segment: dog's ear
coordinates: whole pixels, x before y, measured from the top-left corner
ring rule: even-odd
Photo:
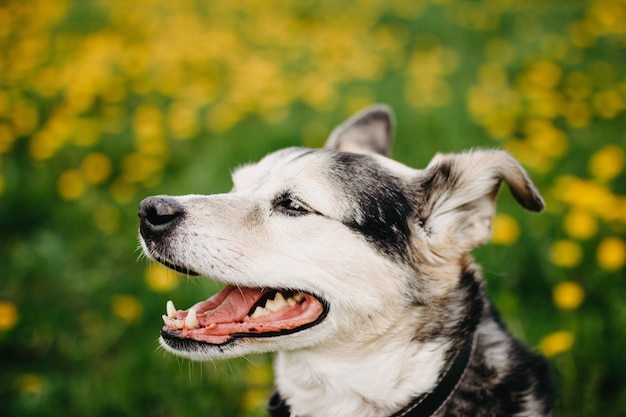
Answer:
[[[373,153],[388,156],[390,152],[394,126],[394,118],[392,110],[386,105],[378,104],[369,107],[354,115],[342,124],[335,128],[329,137],[325,145],[325,148],[341,151],[360,153]]]
[[[477,151],[461,154],[438,154],[420,174],[419,189],[421,203],[418,209],[419,220],[427,235],[445,245],[452,244],[463,251],[467,251],[487,242],[491,235],[491,223],[495,210],[495,201],[502,182],[506,182],[517,202],[528,210],[538,212],[544,209],[543,199],[519,163],[506,152],[497,150]]]

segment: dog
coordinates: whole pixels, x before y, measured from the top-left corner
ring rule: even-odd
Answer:
[[[140,243],[147,257],[183,274],[210,277],[227,285],[222,291],[181,311],[168,301],[159,343],[169,352],[197,361],[236,357],[256,352],[275,352],[275,392],[267,405],[271,416],[325,417],[434,416],[550,416],[555,391],[550,369],[545,359],[527,349],[507,331],[486,295],[485,284],[470,252],[490,239],[496,197],[504,181],[518,203],[529,211],[541,212],[544,201],[519,163],[502,150],[476,150],[458,154],[437,154],[425,169],[414,169],[388,158],[395,119],[387,105],[373,105],[350,118],[331,133],[323,149],[287,148],[267,155],[257,163],[242,166],[233,173],[233,190],[221,195],[151,196],[140,202]]]

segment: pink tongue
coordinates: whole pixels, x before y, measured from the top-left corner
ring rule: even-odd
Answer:
[[[200,302],[193,306],[196,308],[198,320],[201,326],[206,326],[212,323],[228,323],[241,321],[251,309],[267,292],[259,289],[238,287],[230,285],[219,292],[207,300]]]

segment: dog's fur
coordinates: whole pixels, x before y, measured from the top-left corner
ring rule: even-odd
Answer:
[[[378,104],[354,116],[332,133],[324,149],[289,148],[270,154],[257,163],[239,168],[233,175],[234,188],[229,194],[149,197],[140,206],[142,245],[146,255],[182,272],[207,276],[240,289],[242,296],[248,288],[295,290],[309,295],[304,304],[319,300],[317,316],[299,327],[259,334],[237,333],[219,339],[197,340],[188,332],[164,327],[160,344],[172,353],[196,360],[236,357],[254,352],[277,352],[275,360],[276,387],[296,416],[387,416],[399,411],[413,399],[431,391],[469,337],[475,336],[475,348],[463,377],[449,399],[438,409],[436,416],[550,416],[553,391],[548,365],[509,334],[486,296],[479,267],[472,261],[471,250],[489,240],[497,193],[504,180],[520,205],[535,212],[543,209],[543,200],[519,164],[503,150],[485,150],[456,154],[437,155],[425,169],[413,169],[388,158],[393,126],[392,114],[387,107]],[[178,311],[172,317],[181,323],[189,311]]]

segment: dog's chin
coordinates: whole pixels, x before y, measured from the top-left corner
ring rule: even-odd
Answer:
[[[199,302],[185,310],[177,310],[171,301],[167,305],[167,314],[163,315],[164,325],[161,331],[160,343],[167,350],[175,354],[192,359],[210,359],[240,355],[241,353],[227,354],[234,351],[249,353],[276,350],[292,342],[296,333],[307,331],[321,324],[325,319],[329,310],[329,305],[323,298],[299,289],[253,288],[230,284],[208,299]],[[154,258],[169,268],[190,275],[202,275],[189,268],[182,267],[158,258]]]

